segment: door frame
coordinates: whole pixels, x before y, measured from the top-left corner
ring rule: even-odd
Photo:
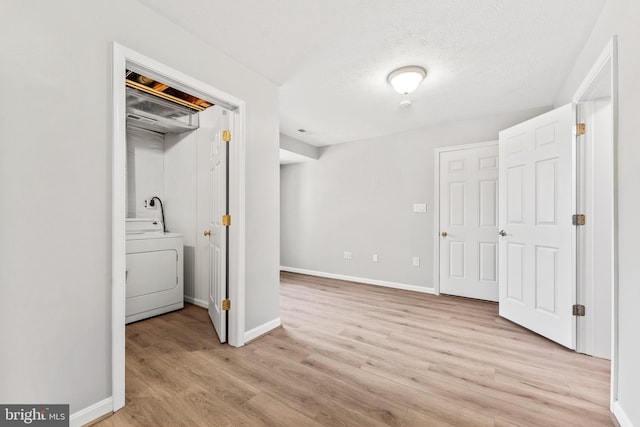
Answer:
[[[125,222],[126,212],[126,101],[124,78],[127,67],[142,72],[146,75],[166,82],[177,88],[213,102],[231,111],[230,124],[234,130],[233,141],[229,148],[230,166],[229,185],[230,211],[234,219],[229,241],[229,266],[230,298],[233,302],[233,309],[229,314],[229,329],[228,344],[237,347],[244,345],[245,319],[245,146],[245,128],[246,106],[244,101],[144,55],[114,42],[112,46],[112,111],[112,222],[112,340],[111,344],[113,412],[118,410],[125,405],[125,314],[126,308],[125,289],[126,249]]]
[[[621,410],[618,401],[618,331],[619,327],[618,318],[618,301],[619,297],[618,284],[618,164],[617,156],[618,136],[618,82],[617,37],[613,36],[594,63],[573,96],[572,100],[575,104],[590,100],[593,91],[603,73],[610,73],[612,128],[613,170],[613,182],[611,183],[613,195],[613,219],[612,290],[611,373],[610,409],[614,415],[620,414]]]
[[[498,146],[498,139],[484,142],[439,147],[434,150],[434,205],[434,257],[434,295],[440,295],[440,208],[440,160],[441,154],[446,152],[457,151],[495,146]]]

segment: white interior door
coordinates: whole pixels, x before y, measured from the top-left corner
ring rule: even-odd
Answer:
[[[199,255],[199,266],[200,286],[206,294],[206,301],[208,312],[220,342],[226,342],[227,312],[222,309],[222,301],[227,298],[226,292],[227,264],[227,228],[222,223],[222,217],[227,213],[227,143],[223,141],[222,134],[224,127],[225,112],[217,107],[213,107],[199,114],[208,116],[206,120],[202,121],[198,136],[198,152],[199,218],[198,222],[202,228],[200,236]]]
[[[439,152],[440,236],[440,292],[448,294],[493,301],[498,301],[497,263],[498,259],[497,237],[498,205],[498,142]]]
[[[502,231],[499,240],[499,309],[500,315],[569,348],[575,349],[575,321],[572,312],[576,292],[575,271],[575,227],[571,224],[575,206],[575,175],[573,126],[575,122],[575,107],[569,104],[500,132],[499,137],[499,227]]]

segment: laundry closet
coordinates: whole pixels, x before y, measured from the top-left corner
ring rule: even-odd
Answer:
[[[126,172],[126,236],[127,256],[126,287],[126,322],[128,323],[182,308],[185,301],[206,307],[209,288],[210,267],[207,234],[202,232],[211,211],[217,209],[215,205],[221,198],[216,196],[209,176],[198,156],[207,157],[213,142],[219,137],[222,118],[226,113],[223,109],[208,102],[131,71],[127,71],[126,85],[127,149]]]

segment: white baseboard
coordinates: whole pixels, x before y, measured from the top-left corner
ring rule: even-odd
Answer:
[[[184,297],[184,301],[195,305],[204,308],[208,308],[208,304],[207,301],[202,300],[189,296],[185,295]]]
[[[279,317],[271,321],[265,323],[257,327],[245,332],[244,337],[244,342],[246,343],[257,338],[258,337],[267,333],[274,329],[279,327],[281,325],[281,321],[280,317]]]
[[[634,427],[634,425],[628,417],[623,409],[620,405],[619,401],[615,401],[613,405],[613,413],[620,427]]]
[[[70,427],[80,427],[97,419],[113,411],[113,401],[112,397],[109,397],[88,407],[78,411],[70,415]]]
[[[378,286],[411,291],[429,294],[435,294],[435,289],[431,288],[394,282],[384,281],[344,275],[322,272],[290,267],[283,266],[279,267],[281,271],[303,274],[325,278],[329,278],[348,281],[361,283]]]

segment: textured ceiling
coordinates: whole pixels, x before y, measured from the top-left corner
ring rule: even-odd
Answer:
[[[445,122],[551,105],[604,5],[605,0],[247,0],[243,1],[201,0],[138,0],[280,86],[280,125],[282,133],[316,145],[326,145],[391,134]],[[404,65],[420,65],[428,70],[427,78],[415,92],[409,95],[399,95],[387,84],[386,77],[391,70]],[[402,99],[411,99],[412,107],[405,109],[398,108]],[[297,132],[301,128],[308,130],[304,134]]]

